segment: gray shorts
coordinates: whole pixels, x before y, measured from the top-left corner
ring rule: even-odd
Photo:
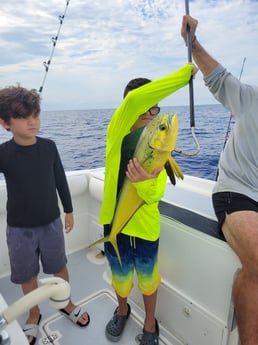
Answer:
[[[65,252],[65,246],[63,229],[63,225],[59,216],[56,220],[46,225],[33,228],[23,228],[8,226],[6,231],[7,237],[7,242],[9,253],[11,269],[11,282],[18,284],[22,284],[37,276],[40,270],[39,259],[40,259],[44,273],[49,274],[55,274],[60,272],[65,266],[67,262],[67,258]]]

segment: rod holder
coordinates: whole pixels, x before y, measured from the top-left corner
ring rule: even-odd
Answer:
[[[44,285],[25,295],[21,298],[8,307],[0,313],[0,345],[10,345],[10,339],[6,331],[2,330],[6,325],[10,323],[16,319],[25,312],[32,308],[33,306],[37,305],[49,297],[49,303],[53,308],[60,309],[65,308],[68,304],[70,300],[70,296],[71,290],[69,283],[63,279],[58,277],[53,277],[49,278],[45,278],[38,281],[44,284]]]

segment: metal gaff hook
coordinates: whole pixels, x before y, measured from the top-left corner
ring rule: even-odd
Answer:
[[[197,155],[200,151],[200,146],[195,134],[194,127],[195,127],[194,108],[194,98],[193,83],[193,79],[191,76],[189,83],[189,91],[190,111],[190,126],[192,134],[193,139],[196,146],[196,150],[192,153],[181,150],[175,149],[174,151],[178,153],[182,154],[186,156],[192,156]],[[190,27],[188,25],[187,30],[187,38],[188,58],[188,62],[192,63],[192,44],[190,31]],[[188,0],[185,0],[185,9],[186,15],[189,15],[189,5]]]

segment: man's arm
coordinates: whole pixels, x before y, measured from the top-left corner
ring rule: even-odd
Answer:
[[[195,62],[203,74],[205,76],[209,74],[217,67],[218,63],[213,57],[211,57],[198,41],[195,34],[198,24],[198,20],[197,20],[192,17],[188,15],[184,15],[182,20],[181,35],[185,41],[186,43],[187,41],[187,26],[189,26],[190,30],[190,35],[192,43],[192,52],[193,58]]]

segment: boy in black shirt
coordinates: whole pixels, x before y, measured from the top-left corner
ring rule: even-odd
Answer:
[[[27,294],[38,287],[37,278],[39,271],[39,256],[41,261],[44,273],[54,275],[69,280],[65,250],[63,229],[58,202],[57,191],[62,203],[65,214],[65,233],[71,232],[74,223],[71,196],[63,167],[55,144],[52,140],[36,137],[40,127],[40,97],[36,90],[28,90],[19,86],[0,89],[0,124],[7,130],[12,132],[13,136],[11,140],[0,145],[0,172],[4,173],[7,189],[7,240],[11,269],[11,281],[22,286],[23,293]],[[34,306],[30,311],[24,330],[30,344],[35,344],[41,316],[39,306]],[[82,327],[87,326],[90,320],[89,315],[70,301],[66,308],[61,311],[75,323]]]

